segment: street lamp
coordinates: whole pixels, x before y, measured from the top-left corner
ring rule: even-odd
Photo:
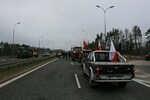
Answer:
[[[13,45],[12,52],[12,56],[14,56],[14,52],[15,52],[14,48],[15,46],[14,42],[15,38],[14,40],[15,32],[15,26],[18,24],[20,24],[20,22],[18,22],[14,24],[13,31]]]
[[[82,44],[82,39],[78,37],[78,40],[80,40],[80,47]]]
[[[40,40],[43,36],[42,34],[39,38],[39,54],[40,52]]]
[[[88,41],[88,35],[86,30],[81,30],[86,33],[87,43]]]
[[[111,6],[106,9],[103,8],[98,5],[95,6],[103,10],[104,14],[104,33],[106,39],[106,37],[106,13],[108,9],[114,8],[114,6]],[[105,42],[106,40],[105,38]]]

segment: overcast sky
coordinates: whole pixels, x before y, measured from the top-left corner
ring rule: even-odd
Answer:
[[[19,22],[21,23],[15,26],[15,43],[23,44],[27,44],[33,46],[37,46],[38,48],[39,42],[39,37],[41,41],[41,47],[45,47],[53,49],[57,49],[62,48],[60,49],[70,50],[71,46],[78,46],[82,44],[82,40],[85,40],[94,41],[97,33],[104,32],[104,14],[102,10],[96,7],[97,4],[105,9],[111,6],[115,6],[115,7],[107,11],[107,32],[115,28],[123,30],[127,28],[131,30],[134,25],[138,25],[141,29],[144,34],[150,27],[150,0],[0,0],[0,41],[12,43],[13,32],[13,28],[15,23]],[[86,30],[87,34],[83,31],[80,30]]]

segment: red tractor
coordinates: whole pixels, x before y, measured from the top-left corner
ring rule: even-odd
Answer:
[[[82,54],[81,56],[82,47],[72,47],[71,50],[71,58],[73,61],[77,61],[81,58]]]

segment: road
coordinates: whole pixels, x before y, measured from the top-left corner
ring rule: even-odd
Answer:
[[[136,81],[130,82],[127,86],[127,87],[123,89],[116,86],[116,84],[101,84],[96,88],[91,88],[88,83],[88,77],[83,76],[82,73],[82,69],[79,63],[66,60],[62,59],[57,59],[57,60],[44,66],[37,70],[15,81],[10,83],[7,85],[0,88],[0,100],[149,100],[150,96],[149,94],[150,92],[150,88]],[[140,69],[137,73],[142,71]]]
[[[134,60],[136,61],[131,61],[129,62],[134,63],[137,68],[145,72],[150,73],[150,61],[140,60]]]

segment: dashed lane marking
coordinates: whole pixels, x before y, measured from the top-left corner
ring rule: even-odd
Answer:
[[[75,77],[78,88],[81,89],[81,87],[77,74],[75,74]]]
[[[57,60],[58,59],[55,59],[51,61],[40,66],[34,69],[27,72],[16,77],[5,82],[0,84],[0,88],[1,88],[19,79],[25,76],[26,75],[27,75],[33,72],[34,71],[35,71],[45,66],[46,65],[51,63]]]
[[[74,65],[72,61],[71,64],[72,65]]]

